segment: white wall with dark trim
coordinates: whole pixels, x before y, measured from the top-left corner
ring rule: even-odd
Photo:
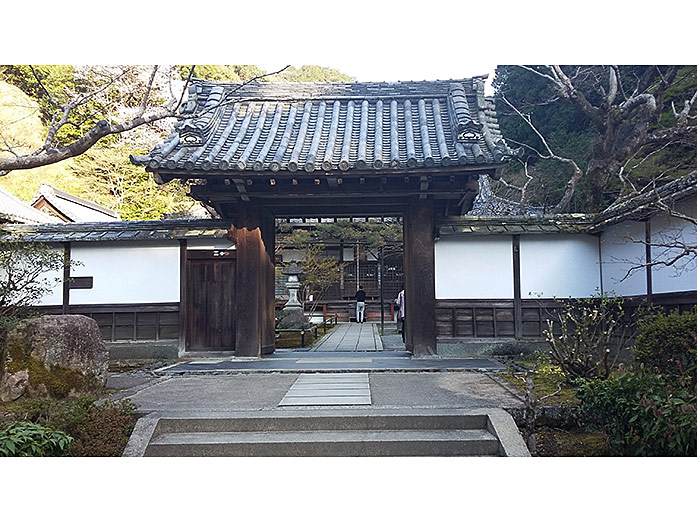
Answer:
[[[645,235],[645,222],[627,221],[612,226],[601,233],[601,251],[603,282],[603,292],[608,293],[613,293],[618,296],[626,296],[645,295],[647,291],[646,267],[642,267],[646,260],[646,248],[643,242]],[[634,270],[630,271],[634,266]]]
[[[179,278],[180,270],[180,247],[178,241],[140,242],[123,242],[73,243],[71,247],[71,259],[81,263],[71,270],[71,276],[93,276],[93,289],[72,289],[70,293],[70,305],[93,304],[178,302],[180,290]]]
[[[598,292],[600,287],[600,275],[597,237],[585,234],[549,234],[545,235],[524,235],[520,236],[521,298],[537,297],[548,298],[589,297]]]
[[[674,244],[678,242],[682,242],[689,246],[697,246],[697,227],[688,221],[666,215],[658,215],[651,218],[651,253],[652,261],[670,261],[683,249],[668,248],[657,245],[663,243]],[[654,294],[670,292],[677,292],[697,289],[697,260],[694,255],[688,255],[671,266],[661,265],[652,266],[652,285]],[[677,205],[675,210],[689,216],[697,217],[697,198]]]
[[[487,237],[462,234],[442,236],[435,244],[435,271],[436,299],[513,299],[513,274],[512,237],[508,235],[499,235]]]

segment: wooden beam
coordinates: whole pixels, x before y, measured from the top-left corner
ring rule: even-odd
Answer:
[[[429,185],[429,180],[427,176],[421,176],[420,179],[420,190],[419,199],[424,199],[428,197],[427,193]]]
[[[246,195],[247,191],[246,186],[244,180],[240,179],[233,179],[234,183],[238,193],[240,194],[240,198],[244,201],[250,201],[249,197]]]

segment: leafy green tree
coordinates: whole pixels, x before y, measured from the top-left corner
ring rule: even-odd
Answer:
[[[335,69],[313,65],[304,65],[299,68],[289,67],[277,75],[272,77],[270,81],[310,82],[348,82],[355,81],[355,79]]]
[[[337,244],[343,241],[346,244],[361,244],[374,251],[385,246],[401,246],[403,239],[402,224],[396,221],[392,222],[359,222],[337,221],[337,222],[313,224],[311,228],[298,228],[292,224],[280,224],[277,229],[276,253],[285,248],[295,248],[299,249],[311,244],[323,244],[332,243]]]
[[[187,196],[183,185],[177,181],[160,186],[155,183],[153,177],[141,168],[133,165],[128,159],[128,154],[134,151],[126,144],[121,142],[110,147],[95,147],[88,151],[77,159],[74,172],[85,182],[81,196],[101,204],[118,212],[123,220],[161,220],[163,213],[185,213],[197,206],[196,202]]]
[[[254,65],[196,65],[194,75],[195,77],[211,81],[230,82],[243,82],[251,80],[256,77],[264,75],[265,71]],[[178,65],[177,69],[183,81],[188,77],[191,67],[188,65]]]

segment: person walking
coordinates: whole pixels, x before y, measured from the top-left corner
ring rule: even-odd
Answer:
[[[365,304],[366,294],[364,290],[362,285],[359,285],[359,290],[356,292],[354,297],[356,301],[356,321],[359,323],[363,323],[365,314]]]
[[[405,295],[404,290],[401,290],[395,300],[395,304],[397,307],[397,326],[399,332],[400,330],[402,337],[402,341],[405,342]]]

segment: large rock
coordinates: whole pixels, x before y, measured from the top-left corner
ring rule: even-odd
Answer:
[[[99,392],[104,388],[108,374],[109,353],[95,320],[79,315],[61,315],[57,316],[45,316],[23,321],[8,331],[4,345],[0,350],[0,401],[12,401],[21,397],[62,397],[79,392]]]

